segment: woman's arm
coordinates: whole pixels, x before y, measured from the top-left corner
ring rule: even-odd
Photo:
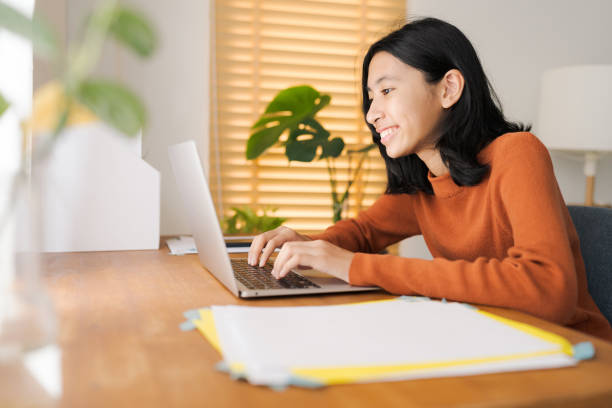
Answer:
[[[377,253],[388,246],[408,237],[420,234],[420,229],[414,213],[413,204],[414,196],[403,194],[392,195],[384,194],[376,200],[372,206],[362,212],[354,219],[341,220],[328,228],[323,233],[310,236],[312,240],[323,240],[353,252],[360,252]]]
[[[313,240],[308,240],[291,230],[282,228],[260,235],[254,240],[249,253],[249,261],[252,265],[263,247],[263,252],[259,258],[263,263],[275,247],[283,246],[275,261],[272,273],[276,278],[284,277],[290,270],[299,267],[310,267],[326,272],[348,282],[349,269],[356,251],[377,252],[400,239],[420,233],[412,207],[412,196],[402,195],[383,195],[368,210],[361,212],[356,219],[343,220],[328,228],[324,233],[310,237]]]

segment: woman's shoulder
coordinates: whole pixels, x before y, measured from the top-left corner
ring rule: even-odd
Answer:
[[[511,165],[515,162],[525,163],[526,161],[539,160],[549,161],[550,159],[548,151],[542,142],[533,134],[529,132],[514,132],[501,135],[495,139],[480,152],[479,157],[480,161],[489,164],[493,167],[497,167],[503,164]]]

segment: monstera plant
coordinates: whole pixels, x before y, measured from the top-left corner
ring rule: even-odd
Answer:
[[[349,195],[350,189],[359,174],[367,154],[376,145],[372,144],[358,150],[348,150],[349,155],[360,155],[355,168],[349,168],[349,179],[344,192],[339,195],[336,174],[336,166],[334,160],[341,155],[345,147],[345,143],[341,137],[333,137],[316,118],[316,114],[330,103],[331,96],[320,93],[311,86],[303,85],[288,88],[279,92],[268,105],[265,111],[252,127],[252,132],[247,143],[246,156],[248,160],[256,159],[269,148],[280,143],[285,147],[285,154],[289,161],[311,162],[316,159],[326,159],[329,176],[333,206],[333,222],[341,220]],[[287,136],[281,141],[283,135]]]

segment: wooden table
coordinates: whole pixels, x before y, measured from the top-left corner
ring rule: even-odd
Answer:
[[[214,369],[221,356],[195,331],[183,332],[178,329],[186,310],[214,304],[275,305],[325,305],[386,298],[391,296],[383,293],[313,296],[242,301],[235,298],[201,267],[196,255],[172,256],[165,247],[158,251],[47,254],[43,256],[43,279],[55,304],[59,322],[58,343],[62,350],[63,396],[57,405],[63,407],[338,407],[392,407],[483,406],[492,407],[543,406],[612,407],[612,344],[560,326],[514,311],[489,307],[483,309],[560,334],[572,342],[591,341],[596,349],[596,358],[571,368],[462,377],[354,385],[333,386],[315,390],[291,388],[281,392],[233,380]],[[37,394],[36,384],[18,381],[15,374],[13,392],[25,397]]]

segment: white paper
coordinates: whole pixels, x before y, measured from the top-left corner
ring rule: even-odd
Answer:
[[[227,252],[230,253],[248,253],[250,248],[251,247],[245,246],[240,246],[236,247],[227,247]]]
[[[271,367],[277,369],[364,366],[379,366],[426,363],[501,357],[513,354],[555,351],[554,355],[536,358],[457,366],[434,370],[430,369],[392,375],[388,379],[419,378],[446,375],[468,375],[492,372],[566,366],[576,364],[574,359],[561,353],[559,346],[489,318],[461,304],[429,301],[416,302],[392,301],[340,306],[268,308],[235,306],[213,306],[214,319],[225,361],[259,367]]]
[[[187,236],[181,236],[177,239],[167,239],[166,243],[172,255],[197,254],[197,251],[193,237]]]
[[[181,236],[176,239],[168,239],[166,242],[171,254],[173,255],[196,254],[198,253],[193,237],[189,236]],[[250,248],[249,246],[239,246],[237,247],[227,247],[227,253],[248,253]],[[279,252],[279,249],[276,249],[275,252]]]
[[[24,358],[24,363],[28,370],[47,392],[52,398],[58,398],[62,393],[62,374],[61,351],[56,345],[49,345],[42,348],[27,353]]]
[[[520,371],[538,369],[548,369],[572,366],[577,365],[577,360],[565,354],[556,354],[530,358],[491,362],[480,364],[466,365],[425,370],[415,370],[366,378],[358,381],[362,383],[386,381],[395,381],[441,377],[462,376],[477,375],[504,372]]]

